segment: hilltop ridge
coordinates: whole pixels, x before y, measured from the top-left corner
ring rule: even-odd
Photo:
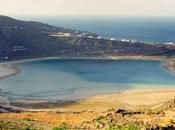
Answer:
[[[126,56],[130,55],[132,56],[136,55],[155,56],[171,56],[175,55],[175,46],[156,44],[148,44],[139,42],[127,41],[122,41],[113,39],[109,39],[103,38],[93,33],[85,31],[74,30],[66,28],[58,27],[38,22],[28,21],[22,21],[18,20],[5,16],[0,15],[0,60],[8,60],[23,59],[41,57],[64,56],[105,56],[111,55],[114,56]]]

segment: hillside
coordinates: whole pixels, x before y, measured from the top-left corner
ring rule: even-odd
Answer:
[[[67,112],[51,111],[29,112],[7,113],[1,113],[0,118],[0,128],[6,130],[18,129],[19,130],[78,130],[116,130],[175,130],[175,121],[174,117],[175,113],[174,111],[175,105],[175,100],[173,99],[168,101],[167,101],[160,104],[148,106],[140,106],[140,109],[136,108],[131,110],[129,109],[120,109],[122,108],[111,109],[107,111],[101,112],[88,111],[76,112]],[[160,105],[162,107],[156,107]]]
[[[39,57],[62,56],[99,56],[114,55],[112,56],[121,55],[141,55],[154,56],[158,55],[169,56],[175,55],[175,46],[170,46],[158,44],[154,45],[137,42],[131,42],[119,41],[111,39],[105,39],[100,37],[96,34],[87,32],[52,26],[50,25],[37,22],[27,21],[22,21],[18,20],[5,16],[0,16],[0,56],[1,60],[11,60],[29,58]]]

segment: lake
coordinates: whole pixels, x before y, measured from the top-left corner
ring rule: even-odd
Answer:
[[[164,88],[168,87],[173,88],[175,83],[175,75],[162,67],[162,62],[158,61],[138,60],[115,60],[93,59],[60,59],[56,60],[47,60],[28,62],[20,64],[21,73],[15,76],[4,79],[0,81],[0,85],[3,91],[0,94],[2,96],[6,96],[9,100],[18,99],[37,99],[60,100],[74,100],[83,99],[93,95],[110,93],[117,92],[134,89],[154,88]]]

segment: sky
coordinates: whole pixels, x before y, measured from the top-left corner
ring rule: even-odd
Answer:
[[[40,15],[49,16],[62,16],[66,15],[77,16],[175,16],[175,0],[0,0],[0,15],[5,15],[16,16],[23,15],[42,16]]]

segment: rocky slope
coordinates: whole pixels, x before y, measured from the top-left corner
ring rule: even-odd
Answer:
[[[159,104],[151,106],[145,106],[145,109],[142,105],[142,109],[138,109],[138,108],[132,110],[124,109],[111,110],[108,112],[106,112],[102,115],[101,115],[94,119],[90,122],[86,122],[82,125],[91,129],[96,129],[115,130],[174,130],[175,128],[175,99],[173,99],[166,102]]]
[[[32,130],[36,129],[37,130],[78,130],[76,129],[83,130],[138,130],[175,130],[175,98],[166,102],[149,106],[142,107],[142,109],[135,108],[131,110],[127,109],[117,108],[116,110],[112,109],[107,111],[101,112],[88,111],[76,112],[53,112],[55,111],[49,112],[45,111],[45,112],[29,112],[7,113],[0,113],[0,128],[7,130],[16,129],[22,130],[27,129]]]

